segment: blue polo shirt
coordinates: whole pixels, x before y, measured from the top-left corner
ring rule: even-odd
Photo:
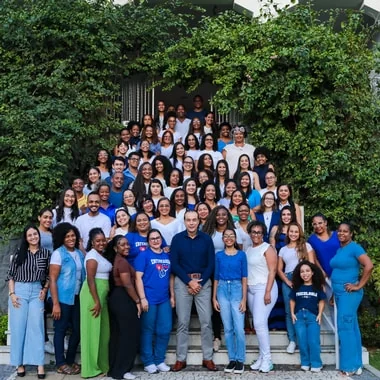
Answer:
[[[211,276],[214,270],[215,256],[214,246],[211,237],[203,232],[198,231],[196,236],[192,238],[188,236],[187,230],[174,235],[171,246],[171,256],[172,272],[176,275],[187,285],[191,280],[188,274],[193,273],[201,273],[202,280],[200,284],[203,286]]]

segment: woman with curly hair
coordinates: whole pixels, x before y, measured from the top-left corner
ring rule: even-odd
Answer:
[[[80,213],[77,202],[75,193],[72,188],[67,188],[61,193],[58,205],[53,211],[53,225],[52,223],[53,228],[58,224],[63,222],[67,222],[73,224],[74,224],[77,218],[79,217]]]
[[[134,182],[133,183],[132,187],[132,191],[135,196],[137,199],[137,204],[139,205],[143,196],[148,194],[150,182],[151,182],[153,172],[152,167],[152,166],[149,162],[146,162],[142,163],[138,170],[138,173]]]
[[[167,186],[166,182],[169,177],[170,173],[172,169],[172,166],[169,159],[166,157],[162,155],[158,155],[153,159],[152,164],[152,178],[159,179],[161,182],[164,188]]]
[[[295,353],[296,343],[296,335],[290,311],[290,294],[293,287],[292,278],[294,269],[300,261],[307,260],[314,263],[315,254],[310,244],[306,242],[302,227],[296,222],[289,223],[286,239],[286,245],[279,250],[277,270],[277,274],[282,281],[282,291],[285,307],[287,334],[288,334],[289,344],[286,351],[291,354]]]
[[[220,195],[219,188],[215,185],[213,181],[211,180],[212,181],[207,181],[202,184],[199,194],[199,197],[201,201],[206,203],[211,207],[209,208],[214,209],[218,204],[219,199],[220,201]]]

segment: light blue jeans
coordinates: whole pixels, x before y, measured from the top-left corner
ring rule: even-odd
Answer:
[[[340,347],[340,362],[339,369],[348,372],[352,372],[362,367],[362,345],[357,313],[359,306],[363,297],[363,290],[348,292],[344,289],[344,284],[332,283],[337,310],[337,324]]]
[[[286,317],[286,326],[288,338],[290,342],[292,342],[290,341],[296,342],[296,335],[295,328],[292,321],[290,310],[290,294],[292,290],[285,282],[282,282],[282,289],[284,302]],[[292,280],[293,272],[288,272],[290,273],[285,273],[286,277],[291,281]]]
[[[296,315],[297,319],[294,326],[295,328],[298,344],[300,352],[301,366],[308,366],[312,368],[318,368],[322,367],[320,343],[320,326],[316,320],[317,316],[306,309],[300,309]]]
[[[18,298],[20,304],[20,308],[15,308],[9,298],[10,323],[11,335],[11,353],[10,357],[11,365],[17,366],[22,365],[44,365],[44,318],[44,301],[39,299],[39,295],[41,290],[41,283],[37,282],[27,283],[15,282],[15,294]]]
[[[245,314],[239,311],[239,307],[242,299],[243,293],[241,280],[227,281],[220,280],[218,283],[217,294],[217,298],[220,308],[221,317],[223,322],[225,339],[229,357],[229,361],[234,361],[245,362],[245,342],[244,319]]]
[[[172,327],[172,310],[169,299],[165,302],[160,304],[154,305],[149,304],[148,312],[143,312],[141,316],[141,339],[140,356],[144,366],[155,364],[157,365],[165,361],[165,357]]]

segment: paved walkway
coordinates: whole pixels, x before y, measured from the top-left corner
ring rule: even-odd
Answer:
[[[279,366],[273,371],[267,374],[263,374],[246,370],[242,375],[226,374],[221,370],[217,372],[213,372],[203,371],[200,367],[190,366],[183,371],[176,373],[171,372],[167,373],[162,373],[150,375],[142,371],[142,367],[137,367],[133,373],[137,376],[136,380],[144,379],[155,380],[199,380],[236,379],[275,380],[300,380],[305,379],[321,380],[340,379],[369,380],[380,379],[380,372],[373,373],[365,369],[362,376],[344,377],[332,367],[328,366],[320,373],[306,373],[293,367],[287,366]],[[74,376],[62,375],[58,374],[51,368],[47,368],[47,380],[83,380],[79,375]],[[4,367],[10,366],[0,366],[0,378],[3,380],[13,380],[18,379],[15,372],[3,378]],[[35,380],[37,377],[34,372],[36,369],[32,367],[27,367],[27,374],[23,380]],[[93,380],[112,380],[112,378],[106,377],[97,377]]]

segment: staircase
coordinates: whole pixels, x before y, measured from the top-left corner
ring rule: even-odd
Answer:
[[[288,365],[299,365],[300,361],[299,356],[299,352],[297,349],[295,354],[286,354],[286,348],[289,342],[285,331],[281,331],[270,332],[272,358],[273,364]],[[202,361],[202,355],[200,331],[200,325],[197,316],[192,316],[191,320],[189,338],[189,347],[187,361],[188,365],[200,365]],[[321,353],[323,365],[334,365],[336,361],[335,356],[334,334],[330,331],[324,330],[321,333]],[[258,345],[256,335],[252,334],[246,334],[246,364],[248,364],[258,357]],[[170,339],[167,354],[167,362],[170,366],[176,362],[176,328],[174,327]],[[217,365],[225,365],[228,361],[228,356],[222,335],[222,345],[219,352],[215,353],[213,359]],[[0,364],[9,364],[10,348],[10,332],[8,332],[7,346],[0,347]],[[52,319],[48,318],[48,334],[51,341],[53,340],[53,326]],[[53,364],[55,360],[54,355],[45,354],[45,364]],[[363,346],[363,364],[369,364],[369,356],[367,351]]]

